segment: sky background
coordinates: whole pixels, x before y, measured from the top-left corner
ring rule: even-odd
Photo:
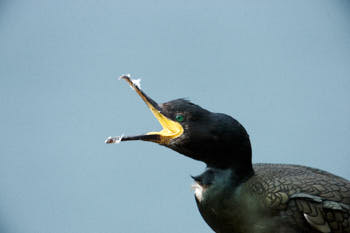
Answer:
[[[306,0],[164,1],[106,1],[0,0],[0,125],[0,233],[64,233],[165,232],[169,233],[196,232],[207,233],[212,232],[198,212],[190,186],[192,182],[190,175],[200,174],[205,167],[203,163],[194,161],[164,147],[148,142],[128,142],[117,145],[104,145],[106,136],[115,136],[124,133],[130,135],[161,129],[158,123],[140,99],[125,83],[116,79],[122,74],[129,73],[135,78],[142,78],[142,89],[160,103],[184,96],[213,112],[224,112],[236,118],[245,126],[251,137],[254,162],[264,162],[302,164],[323,169],[350,179],[350,74],[350,2],[346,0]]]

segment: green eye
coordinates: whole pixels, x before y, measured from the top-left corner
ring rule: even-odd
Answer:
[[[182,122],[184,120],[184,116],[179,114],[177,115],[176,115],[175,119],[177,120],[175,121]]]

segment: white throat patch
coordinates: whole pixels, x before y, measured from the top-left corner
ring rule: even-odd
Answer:
[[[196,197],[198,200],[199,201],[201,202],[203,197],[203,192],[204,188],[199,184],[196,181],[194,184],[193,183],[191,187],[194,191],[194,193]]]

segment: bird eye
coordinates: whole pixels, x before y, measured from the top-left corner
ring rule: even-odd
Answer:
[[[182,122],[184,120],[184,116],[180,114],[178,114],[179,115],[176,115],[175,119],[177,120],[175,121]]]

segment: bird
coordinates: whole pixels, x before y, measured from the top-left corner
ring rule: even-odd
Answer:
[[[146,104],[163,128],[161,131],[132,136],[109,137],[105,142],[109,144],[135,140],[150,141],[169,148],[192,159],[204,162],[206,167],[203,173],[197,176],[192,176],[195,200],[201,216],[214,232],[223,233],[350,233],[350,181],[325,171],[318,169],[300,165],[257,163],[252,165],[252,150],[249,135],[243,126],[235,119],[228,115],[209,111],[185,99],[177,99],[159,104],[148,96],[140,87],[139,83],[132,80],[129,75],[119,77],[127,82],[133,88]]]

